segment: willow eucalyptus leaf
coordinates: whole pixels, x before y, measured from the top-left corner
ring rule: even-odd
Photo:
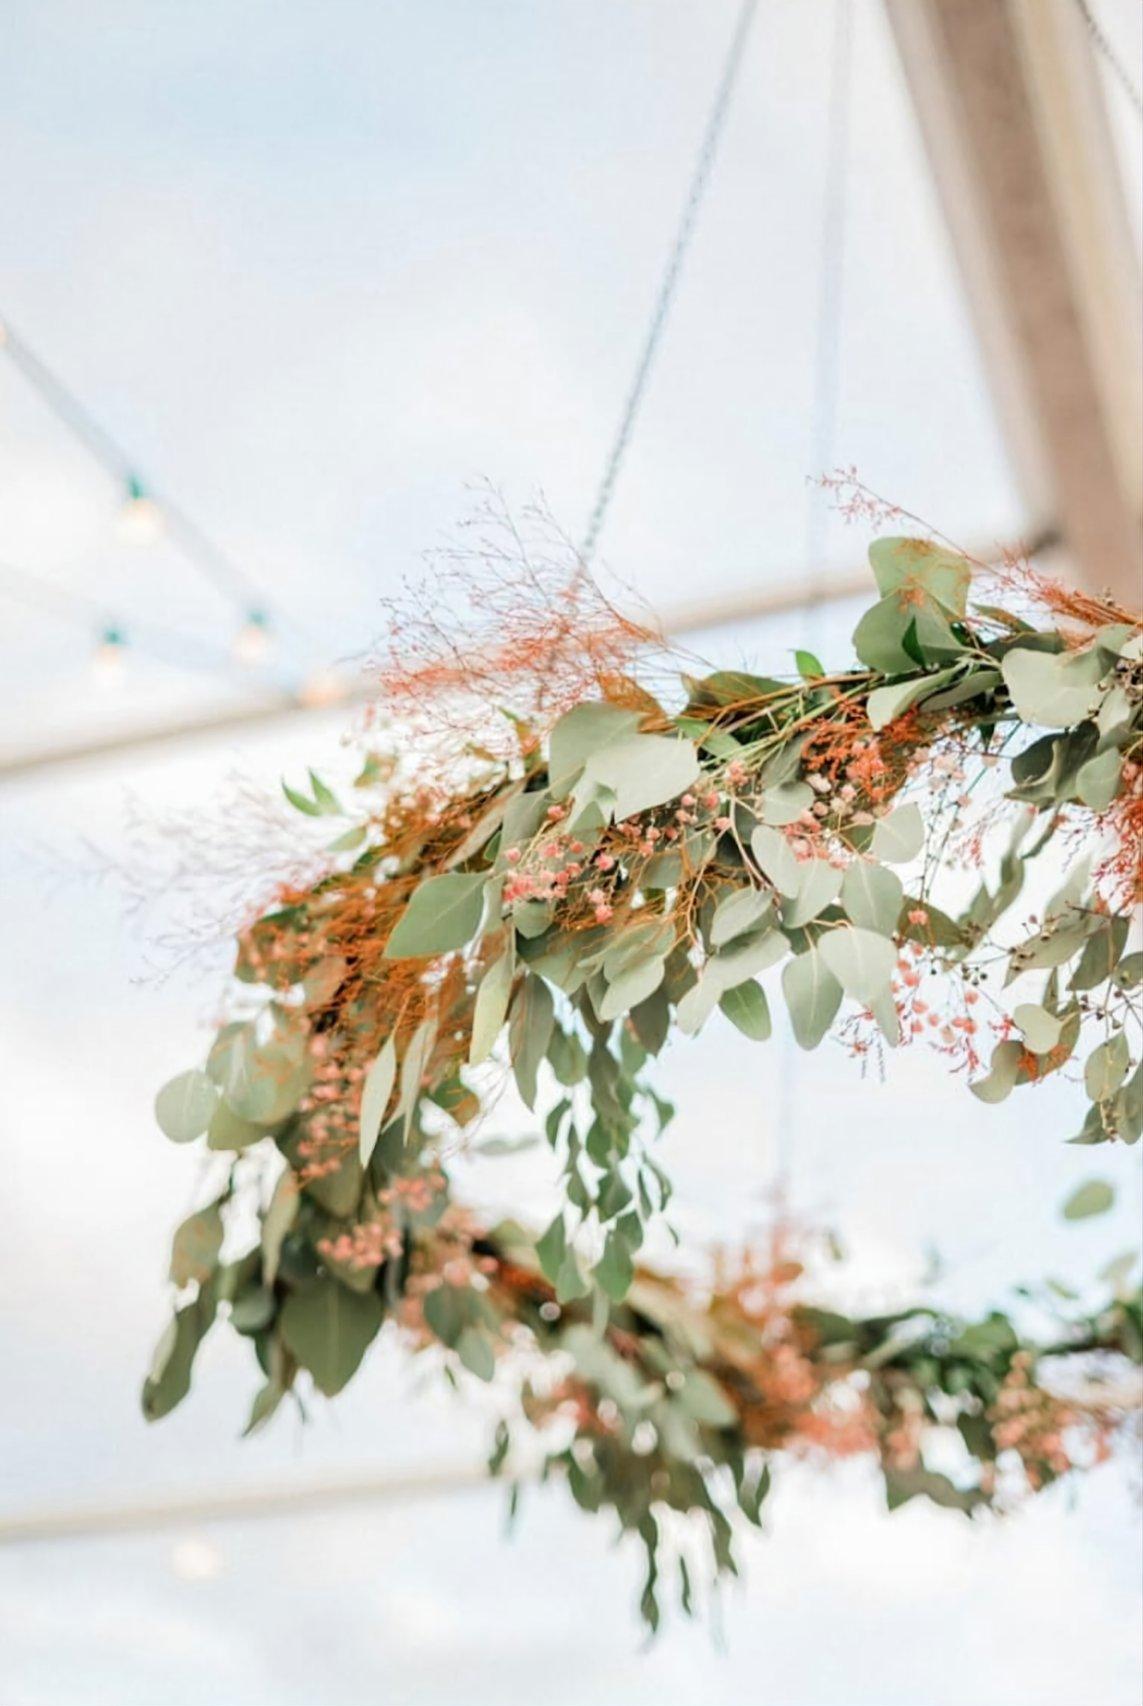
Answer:
[[[373,1153],[391,1097],[397,1070],[397,1059],[395,1039],[391,1033],[385,1040],[366,1073],[363,1084],[359,1120],[359,1154],[362,1165],[367,1166]]]
[[[300,1206],[300,1193],[296,1177],[288,1168],[279,1178],[262,1219],[261,1245],[263,1256],[263,1276],[267,1285],[273,1286],[276,1280],[283,1242],[297,1220]]]
[[[1109,979],[1120,965],[1120,957],[1127,942],[1130,928],[1130,919],[1110,915],[1096,922],[1096,926],[1087,938],[1068,987],[1073,991],[1085,991],[1094,989]]]
[[[538,1070],[545,1057],[554,1024],[554,1005],[551,993],[541,978],[528,973],[512,1004],[510,1027],[510,1049],[516,1082],[522,1098],[530,1110],[535,1104]]]
[[[488,1058],[504,1026],[508,1010],[515,970],[513,953],[510,939],[509,946],[488,968],[481,980],[474,1003],[469,1055],[470,1064],[479,1064]]]
[[[400,1093],[395,1114],[403,1119],[404,1139],[407,1144],[411,1132],[425,1073],[437,1036],[437,1021],[427,1016],[417,1027],[407,1045],[400,1067]]]
[[[972,667],[946,689],[935,693],[930,697],[926,696],[924,708],[927,714],[949,709],[988,693],[993,693],[1002,683],[1002,675],[998,669],[990,668]]]
[[[448,871],[472,858],[484,848],[496,831],[502,827],[512,804],[522,793],[524,786],[523,780],[517,780],[504,787],[477,813],[475,821],[444,864],[444,869]]]

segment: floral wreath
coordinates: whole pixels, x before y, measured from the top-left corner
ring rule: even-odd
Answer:
[[[798,651],[796,679],[685,670],[674,690],[649,691],[659,637],[620,615],[581,571],[556,590],[498,554],[454,634],[433,614],[394,625],[393,657],[380,674],[376,703],[400,720],[403,757],[371,745],[347,806],[318,774],[286,798],[308,820],[347,819],[325,854],[239,930],[232,1007],[204,1063],[158,1093],[158,1124],[177,1143],[202,1139],[225,1176],[175,1235],[170,1273],[179,1300],[144,1387],[144,1414],[157,1419],[186,1396],[198,1344],[219,1317],[249,1341],[263,1378],[246,1431],[264,1425],[303,1376],[330,1397],[348,1383],[384,1322],[511,1396],[489,1466],[508,1473],[521,1427],[540,1437],[545,1475],[561,1475],[584,1510],[611,1509],[647,1550],[642,1614],[655,1625],[664,1543],[677,1563],[683,1607],[693,1598],[676,1512],[707,1533],[715,1573],[734,1569],[732,1509],[757,1524],[776,1461],[866,1453],[881,1468],[890,1507],[918,1495],[972,1513],[1098,1460],[1138,1407],[1116,1369],[1143,1356],[1143,1300],[1120,1270],[1105,1305],[1035,1341],[1003,1312],[964,1324],[927,1305],[859,1319],[814,1304],[812,1241],[776,1229],[770,1249],[722,1256],[703,1286],[653,1270],[640,1256],[647,1228],[667,1211],[671,1186],[653,1147],[672,1112],[647,1077],[672,1028],[694,1035],[717,1009],[751,1040],[771,1035],[770,1000],[780,992],[798,1045],[815,1049],[832,1031],[862,1062],[916,1042],[932,1045],[984,1104],[1063,1072],[1082,1076],[1089,1108],[1074,1143],[1133,1144],[1143,1128],[1139,952],[1126,949],[1143,886],[1143,620],[1105,601],[1062,588],[1013,561],[992,572],[939,542],[893,536],[870,548],[879,597],[855,628],[856,665],[835,673]],[[486,1226],[450,1197],[447,1169],[509,1077],[541,1121],[561,1174],[560,1210],[537,1238],[513,1223]],[[1033,912],[1016,904],[1050,847],[1067,876]],[[957,1439],[961,1467],[948,1475],[926,1464],[936,1434]],[[1111,1187],[1092,1180],[1064,1208],[1072,1216],[1106,1207]],[[261,1235],[247,1250],[229,1248],[251,1203]]]

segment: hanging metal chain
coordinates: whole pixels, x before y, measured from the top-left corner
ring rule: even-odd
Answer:
[[[1095,16],[1087,0],[1074,0],[1096,49],[1131,102],[1137,114],[1143,119],[1143,96],[1138,85],[1134,82],[1106,33]]]
[[[844,302],[846,217],[853,78],[853,0],[834,0],[833,33],[826,127],[826,150],[818,263],[818,285],[810,443],[810,466],[804,538],[805,601],[802,606],[802,644],[814,644],[812,616],[819,610],[825,576],[824,555],[828,501],[819,480],[835,465],[840,376],[841,332]],[[800,1060],[791,1034],[782,1035],[777,1104],[774,1200],[779,1212],[788,1209],[798,1131]]]
[[[720,136],[724,126],[759,0],[743,0],[703,135],[677,233],[659,287],[647,334],[603,473],[580,550],[581,561],[587,566],[593,557],[642,400],[677,285],[683,261],[709,181]]]
[[[826,527],[826,495],[820,483],[821,476],[832,472],[836,458],[836,433],[840,380],[840,340],[844,296],[847,187],[852,91],[853,16],[851,0],[834,0],[834,24],[827,120],[826,161],[818,267],[818,296],[811,423],[809,486],[804,543],[808,611],[816,603],[821,584]]]

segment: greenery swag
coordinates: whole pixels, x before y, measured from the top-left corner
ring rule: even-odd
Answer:
[[[203,1068],[179,1075],[157,1097],[159,1125],[177,1143],[203,1139],[226,1176],[175,1235],[170,1274],[180,1299],[144,1387],[144,1413],[162,1417],[187,1394],[197,1346],[220,1313],[250,1344],[263,1376],[248,1427],[264,1425],[304,1372],[323,1394],[344,1388],[387,1317],[409,1338],[514,1394],[512,1427],[532,1426],[581,1507],[612,1509],[648,1550],[643,1614],[655,1623],[662,1541],[692,1512],[720,1569],[733,1569],[731,1507],[757,1522],[777,1455],[866,1453],[880,1465],[891,1506],[918,1494],[971,1512],[1100,1457],[1131,1406],[1076,1382],[1076,1371],[1143,1353],[1141,1301],[1120,1276],[1113,1300],[1037,1345],[1002,1313],[966,1325],[925,1306],[860,1320],[818,1307],[797,1246],[722,1259],[706,1287],[651,1271],[639,1254],[671,1193],[653,1139],[672,1113],[645,1073],[673,1028],[696,1034],[717,1008],[749,1039],[766,1040],[776,986],[803,1049],[834,1033],[863,1060],[911,1042],[931,1043],[985,1104],[1075,1069],[1089,1100],[1075,1143],[1134,1143],[1143,1125],[1138,1006],[1143,954],[1127,951],[1143,830],[1143,622],[1009,564],[993,603],[968,603],[975,564],[943,545],[897,536],[869,552],[880,596],[853,634],[858,666],[834,673],[799,651],[797,679],[686,671],[671,703],[632,675],[653,637],[616,615],[582,576],[539,607],[501,577],[487,598],[497,638],[465,646],[429,625],[378,688],[397,712],[432,709],[443,744],[423,728],[400,758],[370,750],[348,807],[318,775],[286,796],[306,819],[348,818],[318,871],[285,884],[239,935],[233,1005]],[[509,1071],[527,1108],[538,1107],[561,1174],[561,1210],[537,1239],[512,1223],[488,1228],[450,1199],[446,1162],[471,1136]],[[1019,912],[1021,890],[1052,862],[1065,878],[1033,911]],[[947,1475],[925,1464],[937,1435],[956,1437],[962,1463]],[[1109,1188],[1093,1180],[1068,1205],[1074,1215],[1103,1207]],[[232,1250],[250,1203],[261,1225],[252,1248]],[[686,1545],[674,1545],[684,1605],[692,1599]],[[491,1467],[510,1464],[508,1421],[500,1423]]]

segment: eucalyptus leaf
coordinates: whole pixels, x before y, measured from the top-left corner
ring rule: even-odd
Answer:
[[[641,720],[641,714],[601,702],[590,702],[573,707],[559,719],[553,728],[549,744],[549,773],[552,792],[560,798],[569,791],[583,767],[591,757],[605,751],[609,745],[623,741],[636,734]]]
[[[767,969],[784,957],[788,949],[786,938],[777,929],[765,929],[732,940],[707,962],[706,975],[712,978],[720,992],[729,990],[758,973]]]
[[[399,1083],[400,1091],[396,1114],[402,1117],[404,1124],[404,1141],[408,1142],[412,1129],[427,1067],[437,1037],[437,1025],[435,1019],[426,1016],[417,1027],[410,1039],[401,1062]]]
[[[1118,1092],[1112,1105],[1111,1113],[1117,1137],[1129,1144],[1137,1143],[1143,1135],[1143,1063],[1136,1068],[1127,1082]]]
[[[877,820],[874,828],[870,851],[875,859],[891,864],[908,863],[919,854],[924,845],[925,836],[924,821],[919,807],[913,801],[898,807],[886,816]]]
[[[663,981],[665,967],[664,956],[649,954],[645,959],[623,969],[608,985],[602,1001],[597,1004],[598,1016],[604,1020],[613,1020],[638,1005],[655,991]]]
[[[1076,792],[1080,800],[1093,811],[1101,812],[1111,805],[1119,790],[1122,767],[1122,757],[1116,749],[1108,748],[1082,765],[1076,777]]]
[[[765,1041],[770,1037],[772,1029],[771,1017],[765,993],[759,984],[751,979],[725,991],[720,998],[718,1005],[726,1017],[745,1035],[754,1040]]]
[[[184,1220],[178,1228],[173,1239],[169,1276],[173,1284],[182,1287],[194,1282],[201,1283],[209,1278],[217,1263],[223,1237],[223,1223],[219,1204],[215,1202]]]
[[[1095,1048],[1087,1059],[1084,1071],[1085,1090],[1093,1102],[1103,1102],[1115,1095],[1126,1077],[1131,1064],[1129,1046],[1124,1032],[1118,1031]]]
[[[183,1143],[193,1141],[207,1131],[219,1100],[218,1091],[214,1083],[206,1073],[196,1069],[181,1073],[171,1080],[158,1092],[155,1102],[155,1115],[161,1130],[172,1142]]]
[[[751,839],[751,850],[760,869],[781,894],[791,897],[796,896],[801,885],[802,868],[786,837],[777,829],[767,826],[759,826],[753,832]]]
[[[762,793],[761,814],[763,823],[778,827],[788,825],[800,819],[814,802],[816,796],[808,784],[801,781],[792,781],[780,786],[768,788]]]
[[[792,958],[783,969],[782,986],[797,1042],[805,1049],[813,1049],[820,1043],[833,1021],[842,1000],[842,986],[822,957],[819,949],[812,947],[805,952]]]
[[[460,950],[471,941],[481,924],[486,873],[449,873],[428,878],[415,890],[391,935],[385,949],[386,959],[431,956]]]
[[[986,1077],[970,1084],[969,1088],[978,1099],[986,1103],[993,1104],[1003,1101],[1015,1086],[1019,1075],[1025,1047],[1018,1041],[1006,1040],[997,1044],[993,1050],[989,1072]]]
[[[1069,728],[1083,721],[1096,710],[1099,698],[1099,684],[1106,672],[1106,663],[1097,648],[1068,653],[1039,651],[1022,645],[1007,651],[1001,666],[1004,680],[1019,715],[1026,723],[1056,728]]]
[[[903,902],[903,886],[895,873],[871,860],[858,858],[845,870],[840,896],[845,912],[855,925],[889,937],[897,927]]]
[[[739,1422],[739,1413],[720,1384],[702,1369],[687,1369],[674,1398],[690,1419],[702,1425],[718,1428],[731,1428]]]
[[[772,900],[769,892],[749,887],[734,890],[720,899],[713,914],[709,934],[711,945],[717,948],[754,929],[765,919],[772,909]]]
[[[207,1134],[207,1148],[214,1151],[240,1152],[266,1137],[267,1133],[264,1127],[239,1118],[224,1099],[220,1098],[211,1119]]]
[[[486,1382],[491,1381],[495,1371],[495,1356],[493,1342],[488,1332],[480,1327],[465,1326],[456,1340],[455,1350],[464,1366],[479,1379]]]
[[[845,992],[865,1006],[872,1008],[883,995],[888,995],[897,959],[897,950],[891,940],[868,929],[846,925],[824,932],[818,945],[822,959],[837,979]]]
[[[953,681],[954,669],[948,668],[937,672],[880,687],[869,693],[867,704],[870,723],[875,731],[880,731],[917,704]]]
[[[352,1292],[331,1279],[321,1279],[289,1295],[278,1318],[282,1338],[300,1366],[308,1370],[317,1386],[326,1396],[334,1396],[349,1382],[381,1324],[384,1309],[376,1292]]]
[[[782,903],[782,922],[785,927],[796,928],[814,919],[836,898],[841,888],[844,872],[826,860],[815,856],[799,862],[799,880],[797,894]]]
[[[610,744],[589,755],[583,775],[588,782],[609,790],[614,796],[613,814],[617,820],[625,820],[676,798],[693,785],[700,775],[700,762],[694,744],[668,735],[636,734]]]
[[[883,595],[898,594],[908,601],[922,594],[942,606],[953,617],[965,616],[972,572],[970,563],[965,557],[929,540],[909,537],[885,537],[874,542],[869,549],[869,558],[879,590]]]
[[[602,1257],[593,1271],[595,1281],[607,1296],[614,1302],[621,1301],[630,1287],[634,1274],[631,1252],[618,1227],[608,1232]]]
[[[1114,1188],[1104,1181],[1092,1179],[1083,1183],[1070,1194],[1063,1206],[1062,1213],[1065,1219],[1073,1221],[1087,1218],[1107,1212],[1114,1205],[1115,1195]]]
[[[1016,1006],[1013,1012],[1014,1022],[1022,1033],[1030,1049],[1036,1054],[1043,1055],[1048,1053],[1058,1045],[1064,1022],[1063,1018],[1050,1012],[1042,1005],[1031,1003],[1023,1003]]]

